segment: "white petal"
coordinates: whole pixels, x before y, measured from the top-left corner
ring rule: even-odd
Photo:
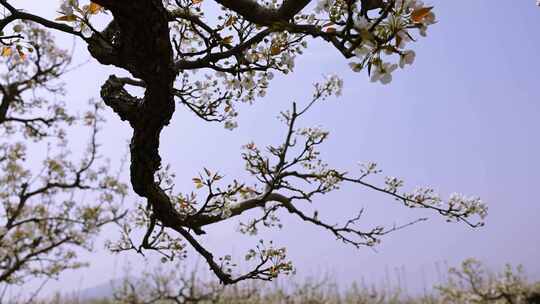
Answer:
[[[390,73],[386,73],[380,78],[380,82],[383,84],[387,84],[391,82],[392,80],[392,75]]]

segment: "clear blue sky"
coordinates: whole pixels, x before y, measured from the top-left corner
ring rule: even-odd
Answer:
[[[303,125],[321,125],[332,133],[323,151],[326,161],[340,169],[354,169],[358,161],[376,161],[387,174],[402,177],[409,186],[432,185],[445,195],[455,192],[481,196],[489,206],[490,213],[485,228],[473,230],[461,224],[448,224],[434,214],[428,221],[387,236],[375,251],[368,248],[356,250],[335,241],[328,233],[287,217],[284,230],[264,233],[279,245],[286,245],[301,277],[331,272],[343,285],[364,278],[366,282],[381,283],[386,271],[405,266],[409,288],[421,287],[423,270],[428,283],[436,279],[434,263],[446,261],[453,266],[468,257],[478,258],[494,269],[499,269],[507,262],[523,264],[531,277],[540,279],[540,200],[537,194],[540,177],[540,141],[537,134],[540,129],[540,9],[533,0],[506,1],[473,0],[469,1],[433,1],[439,23],[431,27],[428,37],[414,44],[418,59],[413,66],[395,73],[393,82],[386,86],[370,83],[365,74],[352,73],[344,60],[329,45],[313,42],[308,52],[298,61],[295,73],[275,79],[267,97],[252,106],[242,108],[238,130],[231,132],[218,125],[208,125],[179,107],[171,126],[165,130],[162,143],[163,158],[177,172],[179,190],[188,190],[192,186],[191,179],[204,165],[232,177],[243,176],[239,147],[252,140],[262,145],[280,140],[284,131],[275,117],[293,101],[307,101],[311,93],[311,84],[326,73],[337,73],[346,81],[342,98],[315,107]],[[366,225],[402,223],[425,214],[397,207],[391,199],[353,187],[346,187],[339,192],[318,201],[320,214],[333,221],[343,220],[362,207],[366,207]],[[105,281],[121,271],[122,256],[112,259],[106,251],[84,256],[93,264],[87,271],[69,272],[51,286],[67,289],[88,287]],[[90,63],[73,72],[65,79],[69,86],[68,104],[83,104],[87,98],[99,96],[99,87],[113,69]],[[205,241],[221,254],[236,253],[241,262],[244,250],[258,239],[237,236],[236,229],[237,221],[212,228]],[[124,142],[129,138],[129,129],[112,114],[101,140],[105,152],[118,159],[125,150]],[[18,1],[14,4],[26,5],[31,10],[54,15],[57,1]],[[76,55],[78,62],[89,57],[79,43]],[[134,264],[142,263],[141,259],[129,255]],[[61,41],[70,47],[70,40],[64,37]]]

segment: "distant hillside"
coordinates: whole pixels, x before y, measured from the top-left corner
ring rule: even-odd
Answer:
[[[124,279],[117,279],[113,280],[88,288],[84,289],[80,291],[76,291],[66,295],[66,296],[77,298],[81,300],[101,299],[105,298],[110,299],[113,297],[114,287],[117,287],[121,285]]]

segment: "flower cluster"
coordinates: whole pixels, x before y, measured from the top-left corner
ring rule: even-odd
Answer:
[[[468,259],[463,261],[460,268],[450,268],[448,281],[444,284],[436,287],[441,297],[441,303],[492,303],[496,304],[511,303],[537,303],[539,294],[538,286],[528,283],[524,273],[523,268],[519,266],[515,268],[507,264],[502,272],[495,274],[487,271],[479,261],[474,259]]]
[[[55,277],[64,270],[81,267],[86,264],[78,262],[75,248],[91,249],[93,238],[102,226],[121,217],[118,204],[127,193],[127,186],[112,176],[106,163],[99,164],[97,160],[95,138],[99,116],[95,111],[93,122],[89,127],[92,131],[92,139],[86,152],[80,161],[74,161],[65,147],[66,138],[51,139],[46,143],[39,140],[32,144],[38,147],[55,145],[60,152],[54,155],[49,152],[43,157],[41,170],[32,170],[28,168],[27,157],[36,157],[23,143],[2,143],[0,150],[0,201],[2,205],[0,213],[0,247],[5,249],[0,250],[0,281],[9,284],[23,283],[28,277]],[[75,190],[86,194],[81,197],[75,194]],[[5,126],[0,123],[0,130]]]
[[[250,249],[245,256],[245,261],[258,260],[258,269],[269,264],[270,265],[257,271],[256,275],[263,279],[272,279],[277,277],[281,274],[290,274],[294,272],[292,262],[287,260],[286,248],[275,248],[272,241],[270,241],[268,246],[264,244],[264,240],[260,240],[255,249]]]
[[[392,73],[398,66],[402,68],[413,63],[416,57],[414,51],[406,48],[410,42],[415,41],[412,31],[416,29],[421,36],[426,36],[428,27],[435,23],[435,15],[430,7],[418,0],[394,0],[386,2],[380,1],[356,1],[351,4],[341,0],[320,0],[315,9],[316,14],[310,18],[323,21],[325,19],[319,16],[329,16],[330,22],[323,25],[327,33],[335,35],[337,39],[342,39],[345,46],[341,51],[348,57],[353,57],[357,60],[352,60],[349,64],[353,71],[358,72],[367,68],[371,76],[371,81],[386,84],[390,83],[392,79]],[[393,55],[399,56],[398,64],[390,62],[385,58]],[[370,10],[379,9],[379,14],[372,16]]]
[[[337,96],[337,97],[341,96],[343,87],[343,81],[340,77],[335,74],[331,74],[329,75],[325,75],[323,83],[315,83],[314,85],[315,89],[313,97],[315,98],[319,98],[325,99],[331,96]]]
[[[60,4],[59,12],[61,15],[55,19],[58,21],[69,22],[79,31],[87,33],[91,33],[95,30],[90,23],[91,17],[104,11],[104,8],[97,4],[91,1],[86,4],[81,6],[78,0],[62,0]]]
[[[418,188],[411,192],[402,194],[405,205],[406,205],[412,208],[419,207],[438,210],[437,211],[446,217],[447,217],[447,221],[458,221],[462,220],[467,221],[468,218],[477,215],[482,221],[487,215],[488,208],[479,197],[469,197],[456,193],[451,194],[447,200],[443,200],[432,188]],[[474,226],[483,226],[483,221],[476,224],[471,224]]]

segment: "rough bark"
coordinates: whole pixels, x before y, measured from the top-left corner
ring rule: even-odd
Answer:
[[[147,198],[156,213],[157,218],[167,226],[173,226],[179,219],[165,194],[155,183],[154,175],[161,165],[161,159],[159,155],[160,134],[164,126],[168,125],[175,108],[172,89],[176,74],[173,62],[173,53],[169,35],[168,14],[160,0],[141,1],[128,1],[96,0],[95,2],[109,9],[113,15],[118,31],[118,40],[115,46],[116,59],[113,64],[129,71],[134,76],[145,82],[146,90],[143,99],[137,99],[132,97],[111,77],[102,88],[101,94],[105,101],[119,114],[122,119],[129,121],[133,129],[133,134],[130,145],[131,157],[131,182],[135,192],[141,196]]]

